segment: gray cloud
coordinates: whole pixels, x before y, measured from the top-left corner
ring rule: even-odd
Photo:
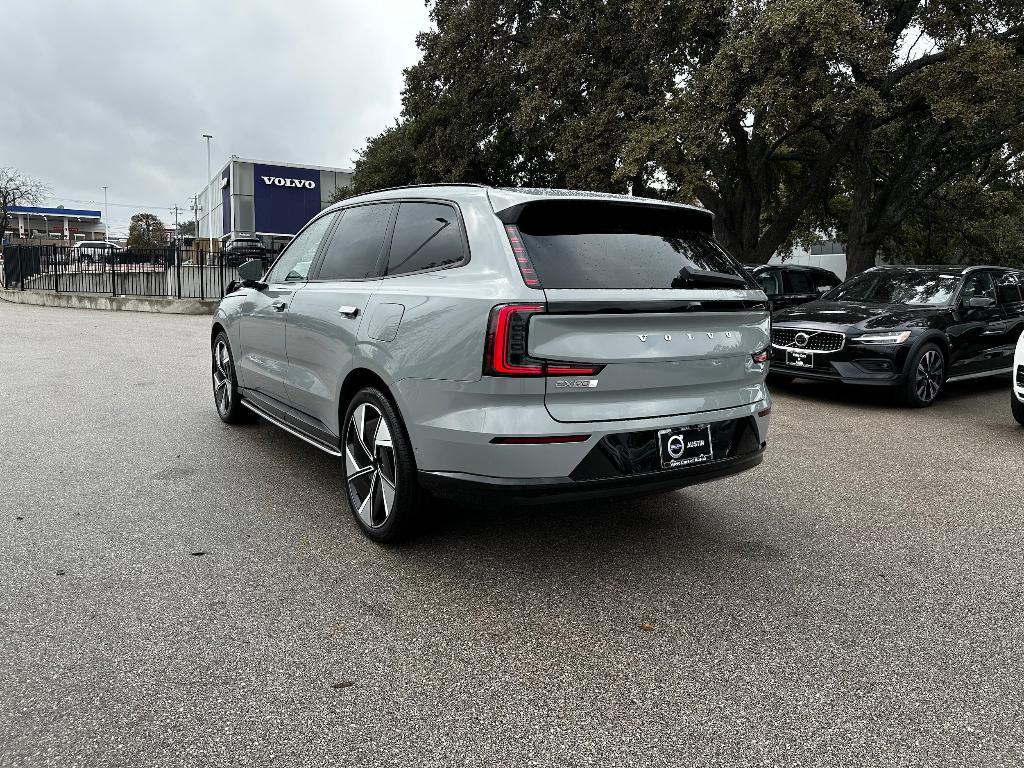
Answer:
[[[213,167],[218,168],[230,155],[322,165],[349,166],[367,137],[382,130],[400,111],[401,70],[417,60],[414,35],[428,26],[427,12],[422,0],[279,0],[185,0],[173,4],[133,0],[85,1],[37,0],[5,7],[0,66],[4,81],[0,103],[0,166],[12,166],[47,183],[53,191],[52,204],[102,200],[102,185],[109,185],[111,230],[124,231],[134,210],[120,205],[183,206],[202,185],[206,172],[204,133],[213,133]]]

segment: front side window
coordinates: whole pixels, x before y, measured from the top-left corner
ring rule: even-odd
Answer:
[[[290,242],[272,269],[267,279],[267,283],[277,283],[293,281],[303,281],[307,279],[309,269],[330,226],[334,219],[334,215],[325,215],[311,223]]]
[[[781,294],[777,273],[773,271],[760,272],[756,277],[759,284],[766,295],[771,296]]]
[[[989,272],[975,272],[968,276],[965,282],[962,299],[965,304],[971,299],[979,297],[991,299],[994,304],[996,300],[996,291],[992,276]]]
[[[360,206],[345,210],[325,253],[317,278],[323,280],[357,280],[375,276],[381,251],[395,204],[373,204]]]
[[[464,246],[457,215],[452,207],[444,204],[427,202],[403,202],[400,206],[390,249],[387,274],[392,275],[446,267],[457,263],[464,258]]]
[[[852,278],[827,294],[824,298],[831,301],[846,301],[864,303],[940,306],[951,303],[959,282],[959,276],[933,271],[869,271]]]
[[[998,278],[996,289],[1000,304],[1016,304],[1021,302],[1021,288],[1017,276],[1013,273],[1006,273]]]

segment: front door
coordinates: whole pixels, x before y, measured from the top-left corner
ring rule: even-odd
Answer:
[[[250,289],[242,308],[239,322],[241,348],[237,356],[236,367],[240,386],[279,401],[286,401],[285,381],[287,376],[286,329],[290,309],[295,296],[306,282],[308,271],[334,218],[332,214],[320,218],[307,225],[282,253],[266,277],[266,287],[261,290]]]
[[[1007,331],[1007,316],[998,302],[992,273],[985,271],[971,272],[966,279],[958,310],[962,321],[959,348],[959,364],[955,370],[951,370],[952,375],[967,375],[973,373],[981,373],[998,368],[1000,364],[1001,348],[1004,344]],[[971,306],[972,300],[985,306]]]
[[[345,378],[352,368],[357,345],[365,340],[365,312],[369,298],[379,284],[381,254],[395,208],[393,203],[377,203],[345,209],[315,269],[313,277],[294,298],[287,330],[289,372],[287,393],[290,404],[311,419],[305,428],[324,439],[340,436],[338,396]]]

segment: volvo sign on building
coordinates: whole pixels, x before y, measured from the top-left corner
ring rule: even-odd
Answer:
[[[199,232],[200,242],[211,237],[218,242],[230,234],[255,233],[264,240],[265,245],[276,250],[289,240],[301,227],[326,206],[339,187],[347,186],[351,182],[352,169],[260,161],[233,157],[211,181],[210,186],[198,193],[196,199],[199,209]],[[206,210],[212,207],[212,217]]]

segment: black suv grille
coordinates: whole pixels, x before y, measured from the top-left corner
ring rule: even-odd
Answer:
[[[816,331],[812,329],[805,329],[778,327],[773,327],[771,335],[772,346],[819,352],[836,352],[843,348],[845,340],[844,334],[830,331]]]

